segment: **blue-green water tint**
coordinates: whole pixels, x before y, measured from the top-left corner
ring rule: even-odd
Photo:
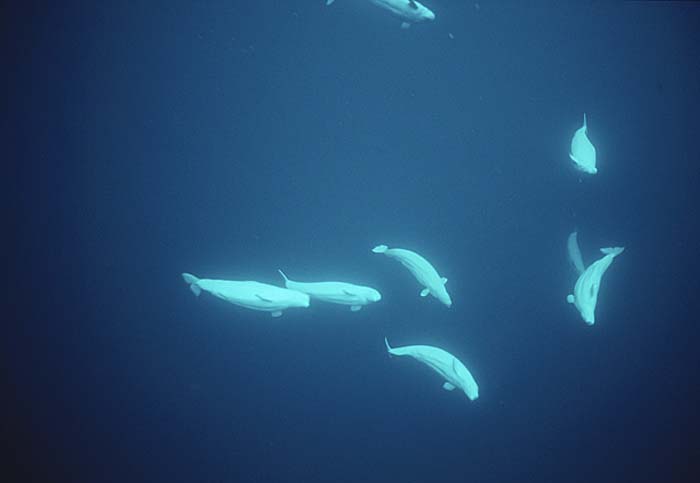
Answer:
[[[44,481],[487,482],[514,481],[676,481],[697,467],[689,437],[697,432],[697,218],[698,8],[693,4],[540,3],[536,6],[425,0],[437,19],[402,30],[396,19],[366,2],[336,1],[330,8],[319,2],[85,2],[7,7],[3,12],[10,120],[5,126],[11,182],[7,205],[13,213],[10,288],[4,350],[13,460],[23,473]],[[280,284],[279,267],[301,280],[348,280],[377,288],[383,300],[357,313],[320,303],[275,318],[190,293],[179,274]],[[566,236],[577,228],[589,264],[598,247],[627,247],[604,278],[593,327],[587,327],[565,299],[577,277],[567,263]],[[480,386],[475,402],[441,388],[443,381],[421,364],[387,357],[384,336],[397,346],[422,344],[441,347],[462,360]],[[410,274],[370,251],[379,243],[416,250],[448,277],[452,308],[423,297]],[[571,139],[585,111],[597,157],[597,175],[581,176],[568,157]]]

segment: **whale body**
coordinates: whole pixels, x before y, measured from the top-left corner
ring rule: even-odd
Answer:
[[[575,167],[580,171],[590,174],[597,174],[596,161],[596,149],[587,137],[587,124],[586,115],[584,112],[582,127],[576,131],[571,141],[570,158],[574,163]]]
[[[290,280],[282,270],[277,270],[283,278],[286,288],[304,293],[315,299],[336,304],[349,305],[352,311],[359,311],[365,305],[381,300],[381,294],[374,288],[342,282],[301,282]]]
[[[451,391],[457,388],[461,389],[469,399],[473,401],[479,397],[479,389],[475,380],[470,372],[461,361],[447,351],[436,347],[423,345],[416,345],[391,348],[385,336],[385,343],[388,353],[395,356],[409,356],[426,365],[439,374],[445,381],[442,387],[446,390]]]
[[[424,258],[418,254],[412,251],[398,248],[390,249],[385,245],[379,245],[372,249],[373,253],[383,254],[398,261],[407,268],[424,288],[420,294],[423,298],[429,294],[433,296],[449,308],[453,304],[445,286],[447,278],[441,277],[433,266]]]
[[[595,324],[595,310],[601,281],[602,277],[609,267],[616,256],[620,254],[624,251],[624,247],[600,248],[604,256],[592,264],[582,272],[578,278],[574,288],[574,293],[567,296],[567,302],[574,304],[584,321],[589,325]]]
[[[417,1],[411,0],[368,0],[373,4],[390,12],[402,20],[401,28],[408,28],[411,24],[435,20],[435,13]],[[331,5],[335,0],[326,0],[326,5]]]
[[[200,295],[202,290],[232,304],[254,310],[271,312],[272,317],[278,317],[282,315],[282,311],[294,307],[309,307],[310,299],[307,294],[300,292],[254,281],[236,281],[205,279],[201,279],[189,273],[183,273],[182,277],[196,297]]]

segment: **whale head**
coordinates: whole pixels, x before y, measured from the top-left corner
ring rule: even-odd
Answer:
[[[401,10],[407,19],[414,23],[428,21],[433,21],[435,18],[435,14],[430,9],[420,3],[421,2],[414,1],[412,2],[408,2],[408,4],[401,7],[400,11]]]
[[[431,10],[426,7],[423,7],[423,11],[421,12],[423,16],[423,20],[431,21],[435,20],[435,14]]]
[[[370,288],[367,294],[367,299],[371,302],[378,302],[380,301],[382,297],[379,291]]]
[[[439,301],[449,308],[452,304],[452,300],[443,283],[439,288],[431,292]]]
[[[292,290],[289,292],[294,292],[291,298],[290,303],[290,307],[301,307],[306,308],[310,306],[310,297],[305,293],[300,292]]]

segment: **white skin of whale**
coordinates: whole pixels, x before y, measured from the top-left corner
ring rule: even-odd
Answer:
[[[390,249],[385,245],[380,245],[371,250],[375,253],[380,253],[397,260],[409,270],[417,280],[424,288],[420,295],[424,297],[429,294],[433,296],[449,308],[452,304],[451,298],[447,291],[445,286],[447,279],[440,276],[434,267],[424,258],[418,254],[412,251],[398,248]]]
[[[583,273],[585,269],[585,267],[577,240],[577,232],[572,232],[569,236],[567,242],[567,249],[570,262],[575,269],[579,275]]]
[[[281,315],[283,310],[294,307],[309,307],[310,299],[308,295],[301,292],[253,281],[235,281],[204,279],[200,279],[188,273],[182,273],[183,278],[195,295],[199,296],[202,290],[208,292],[218,298],[239,306],[254,310],[271,312],[272,316],[277,317]]]
[[[572,138],[571,145],[570,157],[577,169],[588,174],[597,174],[596,161],[596,152],[595,148],[587,137],[587,126],[586,115],[584,112],[584,118],[582,127],[577,130]]]
[[[601,252],[605,254],[603,257],[592,264],[579,276],[574,288],[574,293],[567,296],[567,301],[575,305],[584,321],[589,325],[595,324],[595,310],[601,281],[602,277],[611,264],[615,257],[624,251],[624,247],[615,247],[613,248],[602,248]]]
[[[351,306],[351,311],[359,311],[362,306],[381,300],[381,294],[374,288],[342,282],[299,282],[288,279],[282,270],[278,270],[280,274],[284,279],[286,288],[305,293],[312,298],[327,302]]]
[[[461,389],[470,400],[476,400],[479,396],[479,391],[477,383],[470,372],[459,359],[446,351],[437,347],[422,345],[405,346],[392,348],[385,337],[385,343],[388,353],[395,356],[409,356],[426,365],[435,371],[446,381],[443,385],[444,389],[450,391],[456,388]]]
[[[400,18],[403,22],[401,27],[406,28],[413,23],[418,23],[426,21],[431,21],[435,19],[435,14],[429,9],[417,1],[409,0],[368,0],[373,4],[390,12]],[[332,4],[335,0],[326,0],[326,5]]]

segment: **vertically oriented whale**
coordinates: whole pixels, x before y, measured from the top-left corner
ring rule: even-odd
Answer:
[[[441,277],[429,261],[419,255],[415,252],[401,248],[390,248],[385,245],[378,245],[371,250],[375,253],[382,253],[388,257],[396,259],[411,272],[418,282],[424,287],[420,294],[421,297],[425,297],[430,294],[448,307],[452,306],[452,300],[445,287],[447,280],[445,277]]]
[[[567,242],[567,249],[570,262],[579,275],[584,272],[585,268],[579,246],[577,240],[577,232],[575,231],[569,235]]]
[[[410,27],[411,24],[434,20],[436,14],[419,2],[414,0],[368,0],[373,4],[390,12],[400,18],[402,21],[401,27],[405,29]],[[326,0],[326,5],[331,5],[335,0]]]
[[[595,324],[595,310],[601,281],[602,277],[616,257],[624,251],[624,247],[600,248],[604,256],[592,264],[581,273],[576,282],[573,294],[567,295],[567,301],[575,306],[579,312],[583,320],[589,325]]]
[[[573,161],[576,168],[581,171],[590,174],[597,174],[596,161],[596,149],[587,137],[587,124],[586,115],[584,112],[583,119],[583,125],[575,133],[571,141],[570,158]]]
[[[475,380],[470,372],[461,361],[447,351],[436,347],[423,345],[416,345],[391,348],[385,336],[385,343],[388,353],[395,356],[409,356],[426,365],[439,374],[445,380],[443,387],[446,391],[451,391],[457,388],[461,389],[470,400],[476,400],[479,396],[479,389]]]
[[[283,278],[287,288],[305,293],[314,299],[337,304],[349,305],[352,311],[358,311],[364,306],[381,300],[381,294],[374,288],[343,282],[301,282],[290,280],[282,270],[277,270]]]
[[[297,291],[253,281],[236,281],[205,279],[201,279],[189,273],[182,273],[183,280],[189,285],[192,292],[198,297],[202,291],[208,292],[216,297],[233,304],[254,310],[271,312],[272,317],[278,317],[282,315],[282,311],[294,307],[309,307],[310,299],[307,294]]]

